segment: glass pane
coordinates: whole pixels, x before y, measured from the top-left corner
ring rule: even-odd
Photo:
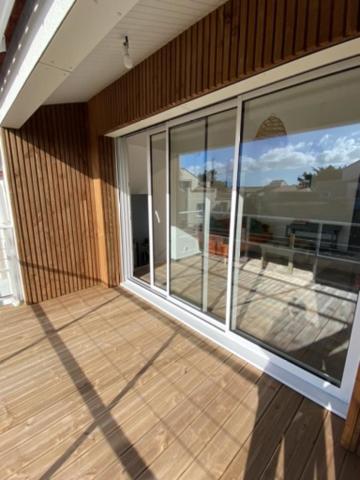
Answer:
[[[147,137],[145,132],[126,138],[128,154],[129,187],[131,204],[131,219],[132,231],[133,253],[133,276],[150,284],[149,246],[148,200],[147,152]]]
[[[207,213],[209,217],[208,229],[209,233],[206,244],[207,276],[204,288],[204,310],[210,313],[221,321],[225,323],[228,261],[231,200],[231,196],[233,176],[233,163],[235,147],[236,117],[236,109],[209,116],[207,120],[207,151],[205,195],[208,208]]]
[[[199,175],[203,174],[205,170],[205,161],[206,121],[203,119],[170,129],[170,255],[171,259],[170,266],[170,290],[172,294],[184,300],[201,309],[202,305],[203,244],[201,240],[204,221],[204,208],[205,204],[204,193],[200,187]]]
[[[243,109],[243,126],[238,189],[238,207],[234,262],[234,282],[233,329],[247,335],[306,368],[339,384],[342,377],[360,285],[360,222],[360,104],[358,100],[359,70],[352,70],[303,84],[245,102]]]
[[[151,162],[152,188],[153,244],[154,266],[154,284],[160,288],[166,289],[166,263],[167,259],[166,236],[166,149],[166,134],[164,132],[151,136]]]
[[[236,110],[233,109],[170,129],[170,193],[171,247],[170,290],[172,294],[188,302],[222,322],[225,322],[226,292],[232,175],[235,137]]]

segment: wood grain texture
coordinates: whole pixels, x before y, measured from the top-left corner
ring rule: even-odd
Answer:
[[[100,480],[117,479],[156,479],[307,480],[347,480],[359,478],[360,458],[345,451],[340,445],[342,420],[223,349],[120,289],[106,289],[99,285],[33,306],[22,306],[17,309],[5,308],[0,327],[1,402],[0,475],[1,480],[95,478]]]
[[[94,285],[98,280],[98,266],[94,220],[92,179],[90,169],[88,150],[88,122],[87,107],[84,103],[58,106],[48,106],[40,108],[20,130],[5,130],[4,135],[11,196],[13,205],[21,266],[24,280],[25,300],[29,303],[35,303]]]

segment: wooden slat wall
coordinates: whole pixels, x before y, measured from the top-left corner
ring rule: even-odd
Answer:
[[[90,173],[88,149],[88,115],[86,103],[56,106],[41,107],[20,130],[4,130],[4,134],[11,195],[12,199],[25,292],[25,298],[28,303],[35,303],[93,285],[98,282],[98,267],[93,207],[92,180]]]
[[[103,134],[190,99],[298,57],[360,35],[360,0],[230,0],[209,15],[205,17],[94,97],[90,102],[98,132]]]
[[[99,137],[99,150],[101,186],[103,202],[107,207],[103,209],[105,232],[106,264],[107,278],[102,280],[110,286],[115,286],[119,285],[120,279],[120,273],[119,228],[117,204],[117,187],[115,163],[115,158],[114,143],[113,139],[106,137]]]

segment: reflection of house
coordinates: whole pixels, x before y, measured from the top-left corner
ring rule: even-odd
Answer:
[[[321,169],[314,173],[308,186],[288,185],[283,180],[276,180],[263,187],[242,187],[244,199],[244,214],[247,219],[244,223],[245,233],[247,230],[247,238],[254,238],[254,234],[259,236],[259,242],[269,242],[274,245],[285,246],[292,246],[298,253],[298,263],[308,263],[317,276],[321,268],[328,279],[338,277],[345,271],[352,277],[359,274],[357,264],[353,261],[359,254],[359,227],[351,224],[360,222],[359,182],[360,172],[360,160],[351,165],[341,168],[332,167]],[[262,237],[266,231],[266,240]],[[342,260],[338,259],[341,253]],[[320,264],[317,257],[321,258]]]
[[[208,181],[206,185],[197,176],[185,168],[181,168],[179,176],[179,188],[177,201],[178,205],[179,224],[184,228],[192,229],[203,224],[204,220],[205,203],[208,202],[207,208],[209,209],[211,222],[229,221],[230,210],[231,192],[227,187],[219,188],[220,182],[217,182],[219,186],[210,186]]]

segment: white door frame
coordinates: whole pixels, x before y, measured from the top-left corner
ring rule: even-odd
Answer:
[[[172,316],[241,357],[272,376],[344,418],[346,415],[360,358],[360,351],[357,347],[360,337],[360,302],[358,301],[355,314],[349,348],[342,381],[339,387],[287,360],[235,333],[230,329],[231,308],[232,262],[234,253],[230,253],[227,299],[226,322],[224,326],[220,324],[201,312],[178,300],[171,297],[168,290],[166,297],[136,282],[125,271],[123,286]],[[360,66],[360,55],[347,60],[331,64],[315,70],[301,72],[294,76],[290,76],[278,82],[256,90],[251,89],[251,82],[248,91],[230,101],[237,105],[238,111],[238,120],[237,127],[241,124],[242,101],[279,90],[289,86],[325,76],[348,69]],[[125,202],[120,208],[122,213],[122,232],[129,229],[128,190],[126,168],[120,166],[126,163],[126,153],[121,145],[125,142],[120,138],[118,150],[120,203]],[[226,110],[227,101],[168,121],[165,126],[167,133],[167,165],[169,161],[169,127],[206,116],[210,113]],[[232,198],[230,228],[231,235],[230,240],[232,248],[234,243],[237,208],[235,202],[237,195],[237,178],[238,172],[234,171],[232,193]],[[169,228],[169,170],[167,180],[167,220]],[[123,256],[130,257],[129,240],[123,243]],[[240,128],[237,132],[235,150],[235,159],[239,153],[240,137]],[[168,250],[168,270],[170,259]],[[169,270],[168,272],[168,287],[169,289]],[[169,237],[167,243],[169,251]],[[360,54],[360,41],[358,45]],[[297,60],[290,63],[296,64]],[[125,169],[124,175],[120,174]],[[233,248],[228,250],[233,252]]]

